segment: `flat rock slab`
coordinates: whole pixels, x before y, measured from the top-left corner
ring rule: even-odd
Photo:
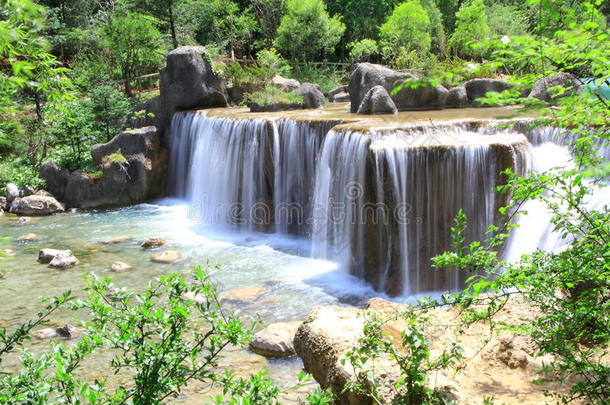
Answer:
[[[168,264],[173,263],[177,261],[181,258],[181,254],[179,252],[173,251],[165,251],[160,253],[159,253],[152,256],[151,261],[158,263],[163,263]]]
[[[297,322],[275,323],[269,325],[264,329],[257,333],[249,345],[250,350],[266,357],[289,357],[295,355],[293,341],[295,334],[302,322],[296,321]]]
[[[221,300],[243,303],[249,303],[255,301],[261,297],[266,292],[266,288],[255,286],[250,286],[237,289],[222,292],[219,296]]]
[[[102,244],[108,245],[117,244],[128,242],[133,240],[133,238],[126,236],[120,236],[122,237],[118,237],[107,239],[103,241],[102,240]]]
[[[36,215],[40,216],[47,215],[51,215],[57,213],[64,212],[65,210],[64,206],[58,202],[54,197],[32,195],[27,197],[15,199],[11,204],[10,212],[17,215]]]
[[[43,239],[42,236],[32,233],[28,233],[17,238],[16,241],[19,242],[24,243],[28,242],[39,241]]]

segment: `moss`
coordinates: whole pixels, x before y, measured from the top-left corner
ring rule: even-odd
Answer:
[[[108,155],[107,155],[102,158],[102,164],[104,165],[113,163],[117,162],[119,163],[123,163],[127,161],[126,157],[122,154],[120,150],[116,152]]]
[[[91,172],[85,172],[84,174],[91,179],[95,180],[100,179],[103,175],[103,171],[99,170]]]

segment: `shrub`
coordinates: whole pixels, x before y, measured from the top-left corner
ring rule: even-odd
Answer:
[[[262,90],[247,94],[242,104],[245,105],[257,104],[263,106],[275,104],[284,104],[299,103],[303,102],[303,98],[291,92],[288,92],[274,85],[268,85]]]
[[[44,181],[39,176],[37,171],[25,157],[15,157],[9,156],[0,160],[0,189],[4,189],[7,183],[15,183],[17,186],[22,187],[29,184],[35,188],[40,188],[44,187]]]
[[[350,48],[350,60],[354,62],[367,62],[371,60],[371,58],[377,55],[379,51],[378,45],[376,41],[371,39],[362,39],[364,40],[350,42],[347,47]]]
[[[291,72],[292,68],[284,58],[279,54],[275,48],[271,48],[269,49],[263,49],[257,53],[257,64],[263,69],[267,70],[275,75],[287,76]]]

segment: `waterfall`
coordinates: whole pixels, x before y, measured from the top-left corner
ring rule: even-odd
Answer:
[[[174,195],[190,201],[192,213],[205,223],[239,230],[258,231],[298,237],[311,242],[311,256],[336,261],[342,269],[366,281],[374,288],[394,296],[459,289],[468,275],[432,269],[430,259],[450,248],[451,229],[456,213],[462,208],[469,217],[468,240],[481,240],[488,226],[499,223],[498,208],[506,203],[506,197],[495,192],[495,187],[505,181],[500,172],[508,168],[523,174],[531,162],[531,144],[544,145],[553,134],[522,129],[499,130],[480,123],[406,125],[363,130],[354,125],[331,121],[303,121],[284,118],[240,119],[213,116],[205,112],[176,113],[172,121],[170,178]],[[526,242],[532,246],[542,242],[531,232]],[[534,158],[533,165],[542,164]]]
[[[326,137],[319,160],[315,196],[314,228],[312,252],[314,256],[338,261],[343,268],[373,285],[376,289],[394,295],[404,295],[449,289],[458,290],[469,275],[451,271],[432,270],[430,259],[450,248],[451,229],[455,216],[461,208],[469,217],[468,240],[475,240],[483,237],[488,227],[497,223],[496,210],[505,202],[495,193],[500,171],[510,167],[519,171],[526,167],[527,151],[519,147],[526,143],[524,135],[510,134],[512,141],[501,147],[494,143],[501,136],[483,136],[454,127],[445,132],[437,148],[430,131],[382,134],[351,132],[332,132]],[[502,166],[503,159],[499,156],[507,156],[514,160],[512,165]],[[451,146],[444,141],[451,138]]]

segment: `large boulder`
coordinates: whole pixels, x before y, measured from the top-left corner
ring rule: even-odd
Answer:
[[[387,91],[383,86],[378,85],[370,89],[365,96],[360,105],[357,112],[359,114],[367,115],[378,114],[393,114],[397,113],[397,108]]]
[[[348,85],[351,104],[351,112],[356,113],[364,98],[371,89],[376,86],[383,86],[389,94],[404,81],[408,79],[418,79],[414,75],[398,72],[383,66],[369,63],[359,63],[350,76]],[[448,93],[447,89],[440,85],[435,86],[421,86],[414,88],[406,87],[391,97],[399,111],[415,110],[438,109],[444,108]]]
[[[303,98],[303,102],[304,108],[309,109],[315,109],[324,106],[326,100],[318,84],[304,83],[293,93]]]
[[[18,188],[15,184],[11,183],[8,183],[5,187],[5,194],[6,200],[9,205],[14,200],[19,197],[20,193]]]
[[[225,81],[213,71],[211,64],[208,58],[204,47],[196,46],[183,46],[175,49],[166,56],[166,65],[161,71],[161,78],[160,93],[163,116],[159,124],[162,131],[169,127],[173,114],[177,111],[184,110],[223,107],[228,107]]]
[[[167,164],[167,150],[161,147],[159,134],[155,127],[146,127],[135,130],[123,132],[106,144],[96,145],[92,148],[92,156],[95,163],[101,166],[101,175],[92,175],[79,170],[72,172],[58,167],[52,162],[45,163],[40,170],[41,177],[46,181],[49,190],[69,208],[91,208],[107,206],[122,206],[135,204],[164,195]],[[114,159],[103,159],[107,156],[114,156]]]
[[[460,86],[454,87],[449,90],[446,102],[446,107],[451,108],[464,108],[469,106],[469,101],[465,86]]]
[[[558,99],[569,95],[581,93],[582,89],[578,80],[573,74],[562,72],[552,76],[540,79],[535,82],[531,91],[528,97],[536,98],[551,103]],[[557,91],[549,91],[549,89],[558,86],[564,87],[567,90],[559,95]]]
[[[476,99],[483,98],[489,92],[501,92],[513,88],[514,85],[504,80],[499,79],[481,78],[476,79],[471,79],[464,84],[469,102],[470,103],[476,106],[484,106],[477,102]]]
[[[349,94],[349,90],[348,85],[342,85],[333,89],[328,92],[328,96],[329,100],[334,102],[337,95]]]
[[[58,202],[55,198],[51,197],[34,195],[16,199],[11,203],[10,212],[17,215],[39,216],[50,215],[57,213],[64,212],[64,206]]]

